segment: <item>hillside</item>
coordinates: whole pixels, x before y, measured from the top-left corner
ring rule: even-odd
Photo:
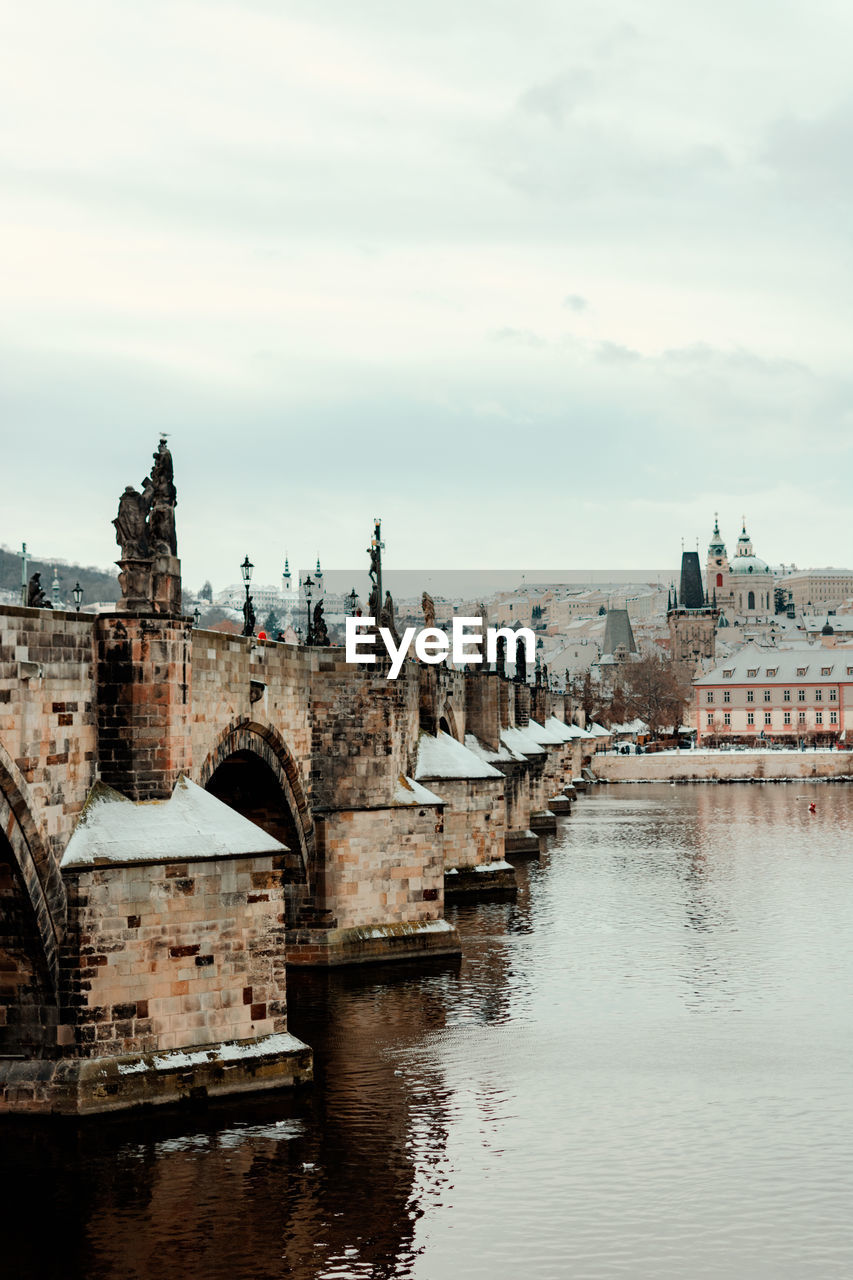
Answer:
[[[72,590],[78,580],[83,590],[83,605],[99,601],[116,601],[120,595],[116,571],[108,572],[95,568],[63,563],[59,560],[34,559],[29,562],[28,576],[40,571],[42,586],[50,598],[55,565],[58,572],[62,599],[66,607],[74,609]],[[2,546],[0,550],[0,590],[19,592],[21,585],[21,555]]]

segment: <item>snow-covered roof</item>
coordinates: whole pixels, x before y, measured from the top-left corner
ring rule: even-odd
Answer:
[[[561,742],[573,741],[578,735],[575,731],[577,726],[567,724],[559,720],[556,716],[551,715],[545,723],[545,728],[557,736]]]
[[[647,732],[649,728],[648,724],[638,717],[633,720],[619,724],[612,724],[610,730],[611,734],[639,734]]]
[[[525,757],[545,754],[545,749],[529,733],[519,728],[515,727],[501,730],[501,742],[512,751]]]
[[[62,867],[102,865],[118,863],[181,861],[282,852],[286,847],[271,835],[182,774],[176,782],[171,798],[164,801],[134,802],[101,782],[93,786],[61,862]]]
[[[853,678],[853,650],[835,647],[831,648],[816,645],[785,648],[762,648],[756,645],[747,645],[733,653],[708,672],[694,681],[695,686],[747,683],[772,685],[850,682]]]
[[[600,738],[601,737],[610,737],[612,732],[594,721],[589,727],[589,732],[592,737]]]
[[[472,734],[466,734],[465,741],[466,748],[479,759],[487,763],[498,761],[509,762],[521,758],[518,753],[509,750],[503,743],[497,751],[488,748]]]
[[[410,777],[400,774],[394,791],[393,802],[395,806],[408,806],[441,805],[445,803],[443,799]]]
[[[441,730],[435,737],[422,731],[419,738],[417,762],[415,772],[415,779],[489,778],[503,778],[502,774],[479,755]]]
[[[531,718],[525,730],[538,743],[545,746],[554,745],[560,745],[568,740],[567,736],[563,735],[546,725],[544,726],[540,724]]]

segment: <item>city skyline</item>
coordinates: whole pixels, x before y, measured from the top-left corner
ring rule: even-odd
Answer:
[[[411,6],[288,3],[151,4],[143,11],[89,0],[71,10],[47,0],[9,13],[4,27],[2,264],[5,302],[0,373],[7,480],[0,542],[107,567],[117,555],[108,534],[121,492],[165,431],[176,461],[178,543],[188,583],[212,575],[228,582],[247,549],[267,581],[287,551],[295,563],[356,563],[375,513],[387,531],[389,565],[655,564],[676,561],[680,543],[704,546],[715,510],[731,543],[744,512],[759,555],[775,563],[850,564],[848,485],[850,454],[848,163],[852,118],[847,60],[853,17],[843,9],[795,4],[775,16],[771,43],[763,8],[725,3],[697,10],[655,0],[629,19],[617,8],[580,9],[556,2]]]

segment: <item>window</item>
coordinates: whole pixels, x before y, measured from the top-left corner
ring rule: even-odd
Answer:
[[[765,710],[764,715],[764,722],[765,726],[770,726],[772,722],[772,717],[771,712]]]
[[[768,678],[772,678],[776,676],[778,668],[766,668],[766,674]]]
[[[724,678],[731,678],[734,673],[733,669],[727,669],[723,671]]]
[[[791,693],[790,689],[784,689],[783,692],[783,702],[791,702]]]
[[[755,722],[754,717],[754,712],[750,711],[747,714],[747,725],[754,725]]]
[[[771,692],[769,689],[765,689],[763,694],[764,698],[764,702],[771,702]]]
[[[756,677],[758,673],[758,668],[754,669],[748,669],[747,672],[748,677]]]
[[[823,715],[822,710],[817,710],[815,714],[815,721],[817,725],[823,725]]]
[[[848,666],[847,669],[847,675],[849,676],[853,676],[853,666]]]
[[[822,667],[821,670],[821,675],[825,677],[830,676],[832,671],[832,667]]]
[[[798,725],[805,725],[806,721],[806,714],[804,710],[800,710],[798,713]]]
[[[798,702],[806,702],[806,690],[802,688],[798,690]]]
[[[731,725],[731,716],[730,712],[724,712],[724,725]]]
[[[754,702],[754,691],[750,689],[747,692],[747,702],[750,703]]]
[[[797,669],[797,673],[798,677],[805,677],[807,673],[808,667],[801,667]]]
[[[822,688],[815,688],[815,702],[822,702]]]
[[[714,727],[714,713],[712,712],[707,714],[707,723],[708,727]]]
[[[708,704],[712,704],[714,701],[714,690],[709,689],[706,694],[706,700]]]
[[[790,710],[785,710],[783,718],[785,725],[791,725],[791,714]]]
[[[748,596],[748,602],[747,604],[748,610],[755,610],[755,595],[754,591],[749,591]]]
[[[837,701],[837,689],[831,688],[829,691],[829,701]]]
[[[830,724],[835,725],[838,723],[837,714],[839,713],[834,709],[830,709]]]
[[[730,690],[724,690],[723,695],[723,699],[724,703],[731,703],[731,695]]]
[[[723,585],[723,576],[721,573],[717,573],[716,578],[716,586],[720,589]]]

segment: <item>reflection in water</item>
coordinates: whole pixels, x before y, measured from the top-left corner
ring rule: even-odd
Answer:
[[[291,1028],[315,1047],[316,1085],[304,1093],[222,1105],[203,1112],[3,1126],[4,1275],[147,1280],[157,1277],[315,1278],[576,1277],[592,1280],[701,1277],[848,1277],[853,1269],[853,1243],[847,1201],[853,1170],[850,1075],[853,908],[853,787],[792,785],[602,787],[586,795],[537,861],[523,865],[517,902],[461,905],[448,911],[465,941],[463,962],[294,976],[289,989]],[[45,1231],[28,1227],[33,1206],[44,1214]]]

